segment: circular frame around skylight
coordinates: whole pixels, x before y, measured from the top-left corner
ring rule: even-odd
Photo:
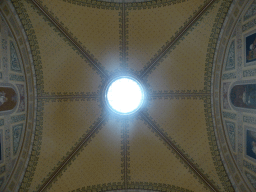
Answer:
[[[144,90],[142,86],[139,82],[139,81],[134,78],[130,76],[120,76],[116,78],[115,78],[109,82],[105,90],[105,101],[109,109],[114,112],[121,115],[129,115],[134,113],[139,110],[143,103],[144,99]]]

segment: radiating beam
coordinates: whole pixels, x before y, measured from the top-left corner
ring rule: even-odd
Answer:
[[[196,98],[200,98],[208,96],[211,96],[211,93],[207,93],[193,92],[195,93],[191,92],[154,92],[149,94],[149,98],[162,98],[175,97],[179,97]]]
[[[217,192],[218,192],[217,188],[200,172],[198,168],[195,167],[195,166],[174,144],[157,126],[154,122],[147,117],[143,112],[140,112],[140,115],[145,122],[149,124],[149,125],[153,130],[154,131],[158,134],[163,141],[174,150],[183,161],[192,169],[195,174],[199,176],[202,180],[212,191]]]
[[[124,2],[124,0],[123,0],[122,7],[122,48],[121,46],[122,56],[121,67],[127,67],[127,55],[126,50],[127,52],[126,33],[126,4]]]
[[[194,24],[205,12],[215,1],[216,0],[210,0],[210,2],[208,3],[199,10],[198,12],[185,26],[174,38],[167,46],[163,48],[163,49],[150,63],[140,75],[140,78],[142,78],[148,74],[157,64],[169,51],[176,42],[191,28]]]
[[[39,0],[31,0],[36,7],[52,22],[65,37],[72,43],[89,62],[100,74],[106,78],[109,76],[104,72],[104,71],[99,65],[95,59],[89,54],[87,52],[71,35],[69,35],[68,31],[53,17],[52,16],[38,1]]]
[[[102,125],[106,119],[107,117],[108,116],[103,116],[98,122],[89,132],[79,143],[74,149],[64,160],[58,168],[51,174],[49,178],[46,179],[46,180],[39,189],[38,192],[42,192],[42,191],[46,190],[46,189],[52,182],[55,178],[55,177],[59,175],[62,170],[64,169],[67,164],[71,162],[72,158],[77,154],[84,145],[97,131]]]
[[[122,151],[123,167],[123,171],[122,169],[124,184],[124,189],[128,189],[128,169],[127,171],[128,167],[128,123],[126,119],[124,120],[123,121],[123,128],[122,143],[122,147],[123,153]]]
[[[70,100],[81,99],[100,99],[100,95],[92,93],[88,93],[84,94],[69,94],[53,95],[40,95],[36,98],[41,99],[58,99],[56,100],[65,99],[63,100],[67,99],[68,100],[72,99]]]

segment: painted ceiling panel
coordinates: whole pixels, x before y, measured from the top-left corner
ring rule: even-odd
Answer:
[[[184,190],[199,191],[208,191],[201,182],[199,178],[195,177],[191,171],[177,155],[177,154],[167,147],[161,139],[157,136],[147,127],[142,120],[135,120],[129,127],[129,149],[130,157],[129,155],[130,163],[129,161],[130,167],[129,166],[130,175],[130,182],[145,183],[157,183],[158,185],[165,184],[170,185],[174,188],[172,190],[176,191],[179,186]],[[166,189],[171,190],[171,187]]]
[[[101,81],[100,77],[80,56],[66,40],[65,37],[61,36],[57,30],[51,25],[50,25],[49,21],[39,14],[37,9],[33,9],[33,7],[24,0],[24,5],[26,5],[27,11],[37,38],[38,46],[40,50],[40,55],[42,64],[42,68],[44,92],[48,93],[67,92],[97,92]]]
[[[93,137],[79,152],[74,158],[71,163],[65,169],[53,184],[49,191],[67,191],[76,190],[85,187],[86,189],[91,188],[96,190],[99,186],[98,190],[102,187],[107,186],[108,183],[115,183],[120,186],[122,181],[121,167],[122,163],[121,158],[122,158],[121,154],[122,130],[122,122],[116,122],[116,119],[109,119],[102,127]]]
[[[191,0],[187,1],[180,1],[176,3],[167,6],[148,9],[138,10],[139,9],[127,11],[128,17],[127,15],[128,23],[127,21],[128,41],[128,67],[136,71],[142,70],[158,52],[164,46],[169,42],[170,42],[177,32],[183,28],[185,23],[196,14],[200,7],[204,5],[206,1],[198,0]]]
[[[51,172],[55,170],[57,165],[59,165],[63,160],[71,151],[76,145],[79,140],[82,136],[88,132],[92,124],[96,121],[100,114],[100,109],[96,101],[68,101],[64,102],[45,102],[43,105],[45,109],[41,112],[43,115],[43,126],[41,130],[42,134],[41,135],[42,139],[40,144],[33,147],[37,149],[38,154],[33,155],[33,157],[30,162],[33,168],[32,164],[36,165],[36,169],[34,170],[32,179],[31,185],[29,188],[30,191],[35,191],[38,186],[42,184],[43,179],[47,178]],[[34,161],[38,158],[37,162]]]
[[[42,0],[42,5],[46,7],[53,17],[57,18],[59,23],[68,30],[69,34],[77,40],[87,51],[87,53],[91,54],[94,58],[100,62],[103,67],[110,72],[114,71],[120,67],[120,52],[119,48],[120,42],[120,31],[121,19],[120,10],[112,10],[100,9],[78,5],[69,2],[65,2],[62,0]]]
[[[218,35],[230,1],[226,0],[217,0],[212,4],[203,0],[163,0],[140,3],[106,3],[98,1],[76,0],[12,0],[23,23],[30,44],[35,65],[37,95],[35,100],[37,104],[36,123],[32,153],[24,177],[20,186],[20,191],[103,191],[135,189],[162,191],[211,191],[209,187],[213,186],[219,191],[233,191],[230,181],[221,161],[212,122],[211,83],[211,67]],[[104,85],[114,79],[116,70],[123,74],[129,71],[137,71],[134,76],[143,86],[148,87],[150,92],[146,94],[147,103],[132,116],[120,116],[105,108]],[[172,45],[171,52],[159,57],[159,63],[140,74],[155,55],[181,31],[185,24],[193,23],[192,18],[203,5],[210,5],[188,31]],[[104,73],[99,73],[95,66],[102,67]],[[85,59],[87,54],[92,60]]]
[[[202,17],[201,21],[195,24],[179,41],[171,51],[171,53],[157,66],[156,70],[152,71],[148,78],[148,82],[153,90],[174,90],[204,90],[204,81],[206,64],[206,60],[208,51],[208,47],[212,33],[213,26],[220,8],[222,1],[217,1],[214,5],[214,7],[207,12]],[[160,76],[163,78],[156,78]]]
[[[219,176],[220,172],[217,170],[222,170],[224,169],[219,156],[219,159],[213,158],[212,153],[215,148],[210,144],[210,140],[209,135],[214,134],[206,127],[205,112],[204,108],[206,96],[204,99],[180,99],[171,99],[167,102],[163,99],[155,100],[149,104],[150,107],[148,111],[150,117],[154,119],[158,125],[175,144],[185,153],[190,160],[202,170],[203,174],[208,175],[210,180],[223,191],[226,189],[222,186],[222,181]],[[215,167],[217,163],[218,167]],[[217,147],[216,142],[215,145]]]

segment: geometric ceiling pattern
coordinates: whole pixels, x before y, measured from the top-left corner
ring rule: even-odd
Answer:
[[[235,191],[234,185],[231,181],[222,160],[215,134],[212,112],[212,87],[211,83],[214,54],[223,23],[232,4],[232,0],[194,0],[180,1],[174,0],[138,2],[118,2],[75,0],[10,0],[24,28],[31,51],[35,73],[36,90],[35,99],[37,103],[34,136],[31,146],[31,153],[20,183],[13,183],[13,189],[24,191],[105,191],[129,189],[163,191]],[[109,112],[103,98],[105,88],[108,82],[120,75],[129,75],[137,79],[145,87],[146,93],[145,103],[141,109],[133,115],[124,118]],[[11,181],[3,185],[6,191],[10,190]]]

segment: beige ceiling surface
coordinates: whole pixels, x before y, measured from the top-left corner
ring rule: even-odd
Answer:
[[[31,49],[36,75],[38,98],[37,123],[32,151],[25,174],[19,187],[20,191],[103,191],[121,189],[140,189],[162,191],[234,191],[221,159],[212,122],[211,105],[211,70],[217,39],[231,2],[224,0],[209,1],[197,0],[178,1],[174,0],[131,4],[94,2],[82,0],[45,0],[41,1],[21,0],[11,0],[25,29]],[[141,110],[129,119],[111,114],[105,107],[101,94],[106,83],[120,73],[131,74],[145,86],[147,95],[145,104]]]
[[[171,53],[167,55],[165,59],[160,63],[156,70],[151,73],[148,78],[148,82],[154,91],[174,90],[189,90],[193,91],[195,90],[199,92],[205,88],[204,79],[207,74],[205,74],[205,67],[208,52],[209,40],[213,32],[213,28],[218,13],[222,3],[220,0],[215,6],[201,17],[200,22],[196,23],[183,37],[176,46],[174,50],[171,50]],[[160,76],[163,78],[156,78]]]
[[[45,21],[43,16],[39,14],[39,10],[34,9],[32,6],[25,1],[23,3],[27,13],[30,19],[35,34],[37,39],[38,47],[38,51],[40,51],[40,55],[42,66],[41,72],[43,76],[43,83],[42,87],[44,92],[50,94],[59,92],[63,93],[64,92],[97,92],[101,80],[100,76],[95,73],[92,68],[88,67],[88,63],[84,61],[76,51],[72,49],[68,42],[64,40],[64,37],[60,37],[59,33],[55,32],[53,26],[51,26],[49,21]]]
[[[93,55],[104,68],[109,71],[114,71],[120,67],[120,51],[119,47],[121,34],[120,33],[120,23],[121,15],[120,10],[115,10],[97,9],[88,7],[75,5],[68,2],[61,1],[43,0],[42,5],[46,6],[55,18],[56,17],[63,27],[65,27],[72,36],[78,40],[81,44],[89,53]]]
[[[171,6],[160,7],[162,9],[152,9],[134,10],[132,9],[127,12],[127,29],[128,35],[127,33],[128,51],[127,49],[128,56],[128,60],[127,64],[129,68],[140,72],[154,57],[161,49],[164,46],[174,38],[174,37],[190,18],[196,14],[198,10],[206,1],[200,0],[190,0],[182,3],[178,3]]]
[[[165,100],[157,100],[149,104],[150,107],[148,111],[149,115],[154,119],[159,126],[168,136],[187,156],[193,162],[208,175],[210,179],[224,191],[225,191],[222,185],[222,180],[218,176],[223,170],[216,169],[216,161],[207,161],[204,159],[214,159],[211,148],[211,143],[209,143],[208,135],[211,133],[207,130],[206,121],[204,111],[205,98],[203,99],[182,99],[178,100],[172,99],[167,104]],[[219,156],[214,158],[220,158]]]

